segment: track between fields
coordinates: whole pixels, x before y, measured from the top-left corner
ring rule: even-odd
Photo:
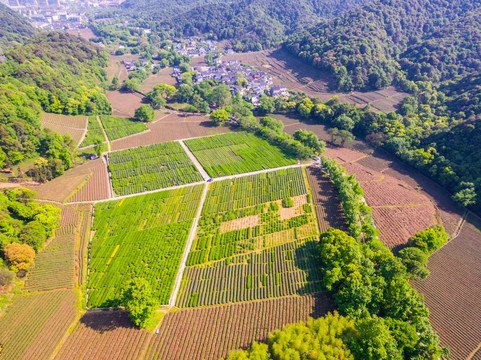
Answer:
[[[178,140],[179,143],[194,164],[197,169],[205,181],[211,178],[194,155],[182,140]]]
[[[195,218],[193,220],[192,226],[185,247],[184,251],[179,268],[175,281],[172,293],[168,303],[169,306],[175,306],[176,300],[186,265],[187,259],[189,254],[196,234],[196,230],[202,211],[205,200],[207,196],[209,185],[206,183],[200,200]]]

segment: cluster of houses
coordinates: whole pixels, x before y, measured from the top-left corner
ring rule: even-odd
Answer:
[[[216,42],[211,40],[200,40],[193,38],[189,39],[186,39],[180,42],[176,43],[174,47],[176,52],[182,55],[191,57],[192,58],[205,56],[207,53],[216,51],[217,50],[216,46]]]
[[[255,105],[259,105],[260,97],[264,94],[269,94],[274,97],[285,96],[289,96],[286,86],[273,86],[272,77],[265,72],[255,70],[250,67],[245,66],[241,64],[236,60],[230,60],[219,64],[215,66],[195,66],[191,67],[191,71],[195,74],[193,78],[194,83],[200,83],[205,80],[215,80],[230,87],[231,91],[237,95],[241,96]],[[180,69],[174,68],[174,75],[180,84],[182,81]]]
[[[149,66],[151,70],[155,67],[160,65],[153,63],[151,63],[146,59],[132,60],[127,60],[125,59],[121,61],[124,65],[127,71],[146,70]]]

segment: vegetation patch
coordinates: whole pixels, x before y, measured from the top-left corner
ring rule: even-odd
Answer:
[[[213,177],[217,177],[249,172],[278,167],[292,165],[297,162],[292,156],[288,155],[266,141],[248,133],[241,132],[239,133],[230,133],[212,137],[188,140],[184,142],[194,154],[206,171]]]
[[[128,118],[124,117],[102,115],[100,117],[102,124],[109,139],[111,141],[148,130],[148,127],[143,123],[135,119]]]
[[[200,174],[181,146],[178,142],[168,142],[155,145],[130,149],[114,152],[109,154],[109,168],[111,172],[113,188],[116,195],[124,195],[137,193],[191,183],[198,182],[203,180]]]
[[[202,186],[196,186],[133,197],[110,202],[96,204],[93,229],[95,233],[91,246],[91,253],[88,307],[101,307],[118,305],[122,285],[131,279],[141,277],[148,281],[152,289],[153,296],[162,304],[166,304],[169,298],[192,223],[199,203]]]

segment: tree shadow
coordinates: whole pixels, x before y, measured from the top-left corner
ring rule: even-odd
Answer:
[[[111,331],[115,330],[117,328],[124,328],[128,329],[133,328],[137,328],[130,319],[127,312],[120,310],[96,310],[94,311],[89,311],[80,319],[80,323],[87,328],[89,328],[101,334]]]

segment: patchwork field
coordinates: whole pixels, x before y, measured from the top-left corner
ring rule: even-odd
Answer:
[[[180,307],[204,306],[290,295],[310,293],[320,290],[320,274],[317,268],[317,244],[315,240],[318,233],[310,197],[302,170],[298,168],[284,170],[218,182],[211,184],[205,201],[201,218],[183,277],[176,305]]]
[[[124,195],[137,193],[191,183],[199,182],[203,180],[200,174],[181,146],[178,142],[168,142],[145,147],[141,147],[113,152],[109,154],[109,168],[111,173],[113,189],[116,195]]]
[[[150,131],[141,133],[137,135],[122,139],[118,139],[112,143],[113,150],[121,150],[141,146],[156,144],[162,142],[221,134],[230,131],[228,127],[215,127],[207,117],[198,115],[186,114],[178,114],[174,113],[166,116],[159,114],[158,120],[152,123],[146,124]]]
[[[325,294],[319,293],[311,295],[287,297],[260,301],[197,309],[189,309],[167,314],[164,318],[158,335],[153,335],[145,357],[146,360],[162,359],[177,360],[217,360],[222,357],[226,358],[230,351],[250,346],[253,341],[266,341],[269,333],[286,325],[302,321],[307,321],[309,317],[320,317],[333,310],[333,303]]]
[[[73,332],[69,336],[66,343],[62,346],[55,359],[64,360],[88,360],[92,359],[99,360],[121,359],[126,360],[138,360],[146,347],[149,340],[152,335],[150,332],[136,328],[128,317],[127,313],[120,311],[96,311],[86,313],[80,320]]]
[[[184,248],[200,199],[203,186],[194,186],[173,190],[127,198],[115,201],[99,203],[95,206],[95,218],[93,228],[95,234],[92,240],[88,300],[88,307],[105,307],[116,303],[116,297],[122,284],[132,276],[143,277],[151,284],[154,294],[161,304],[166,304],[170,294]]]
[[[42,113],[41,119],[41,123],[43,128],[47,128],[62,135],[62,136],[67,134],[71,135],[75,144],[79,145],[82,140],[88,125],[88,117],[84,116],[71,116],[56,114]]]
[[[332,80],[331,75],[309,65],[282,49],[275,49],[256,52],[241,53],[225,56],[226,60],[238,60],[242,63],[266,72],[272,76],[274,85],[285,85],[289,90],[302,91],[313,97],[317,97],[323,101],[327,101],[334,96],[338,96],[341,101],[356,105],[363,106],[369,104],[373,109],[383,112],[388,112],[395,111],[397,106],[408,94],[400,92],[393,87],[377,91],[367,92],[336,93],[330,89]]]
[[[131,135],[143,132],[149,130],[145,123],[137,121],[135,119],[116,116],[101,115],[100,119],[107,135],[108,139],[111,141],[125,137]]]
[[[86,135],[84,139],[80,145],[79,146],[80,148],[90,146],[95,144],[99,141],[103,143],[105,142],[105,138],[100,124],[97,118],[97,116],[90,116],[88,119],[88,126]]]
[[[76,317],[76,311],[75,307],[76,295],[74,290],[61,290],[41,293],[37,295],[19,296],[15,297],[5,316],[0,320],[0,343],[2,347],[0,358],[4,360],[45,360],[50,359],[52,353],[69,327]]]
[[[481,268],[478,263],[481,256],[481,221],[477,217],[469,216],[458,237],[452,240],[430,257],[428,267],[431,273],[425,281],[412,281],[413,286],[424,295],[426,304],[430,311],[430,320],[441,341],[444,346],[449,346],[452,360],[470,359],[481,343],[481,304],[479,300],[481,296]]]
[[[266,141],[248,133],[241,132],[239,133],[232,133],[206,138],[186,140],[185,143],[196,157],[203,167],[211,177],[218,177],[267,169],[291,165],[296,164],[296,160],[292,157],[282,152],[276,147],[270,144]]]

